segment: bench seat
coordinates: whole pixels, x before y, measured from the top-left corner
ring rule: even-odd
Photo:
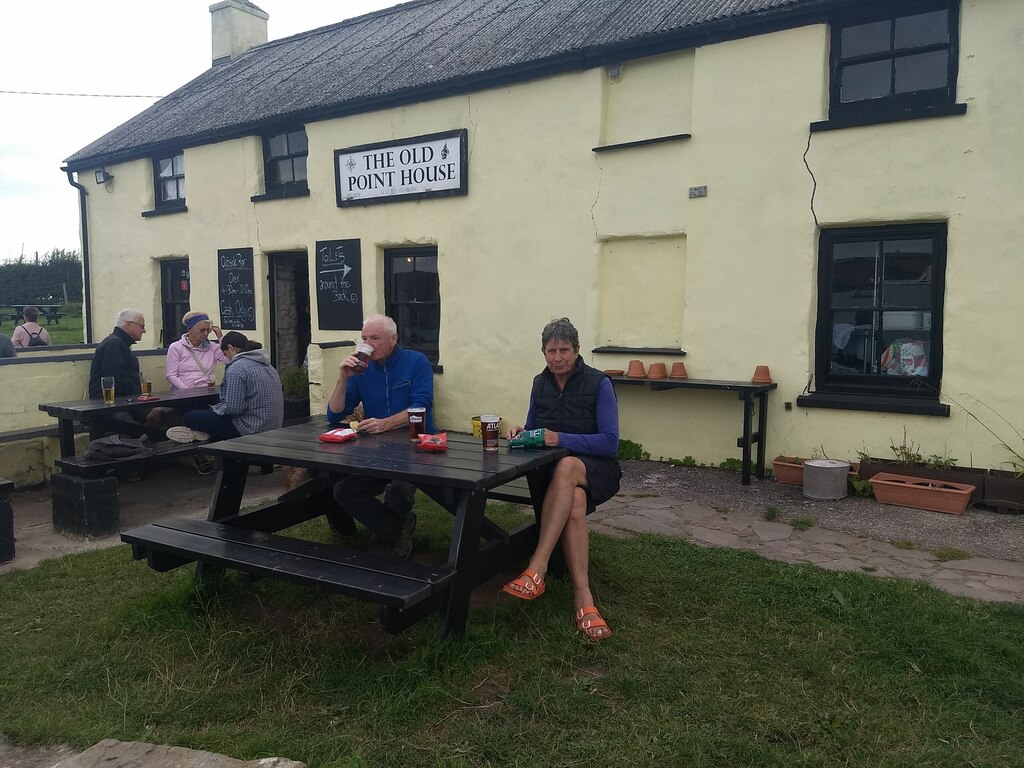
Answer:
[[[169,441],[150,443],[151,452],[122,458],[110,458],[98,459],[81,456],[55,458],[55,464],[65,473],[88,478],[100,477],[115,471],[154,459],[192,455],[202,448],[203,443],[192,443],[182,444]]]
[[[444,588],[454,579],[454,571],[449,567],[397,561],[327,544],[312,542],[192,518],[170,518],[122,533],[121,539],[132,546],[133,556],[136,560],[146,559],[151,567],[158,571],[166,571],[196,561],[260,576],[266,576],[353,596],[391,607],[405,609],[427,600]]]
[[[515,503],[532,506],[532,501],[527,481],[524,476],[513,481],[489,490],[487,494],[488,499]]]

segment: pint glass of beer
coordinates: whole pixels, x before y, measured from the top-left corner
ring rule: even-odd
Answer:
[[[141,385],[142,394],[148,396],[152,394],[152,382],[149,378],[142,380]]]
[[[101,377],[101,386],[104,404],[107,405],[113,405],[115,398],[115,377]]]
[[[407,409],[408,419],[408,430],[410,442],[418,442],[418,436],[425,433],[426,408],[422,407],[411,407]]]

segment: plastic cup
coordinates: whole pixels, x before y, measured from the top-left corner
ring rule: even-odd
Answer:
[[[407,409],[408,419],[408,430],[410,442],[418,442],[419,435],[425,434],[426,409],[423,407],[411,407]]]
[[[480,415],[482,442],[483,450],[489,452],[493,452],[498,450],[500,417],[492,414]]]
[[[115,377],[101,377],[101,386],[104,405],[113,405],[115,400]]]

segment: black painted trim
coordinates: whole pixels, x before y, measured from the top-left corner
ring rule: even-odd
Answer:
[[[676,348],[653,347],[605,346],[594,348],[590,351],[595,354],[602,353],[635,354],[654,355],[685,356],[686,351]]]
[[[692,135],[688,133],[683,133],[627,142],[600,146],[592,148],[593,152],[597,153],[635,147],[645,146],[662,143],[686,140],[692,138]]]
[[[316,345],[321,349],[330,349],[344,347],[352,347],[356,346],[356,342],[349,340],[345,340],[341,341],[321,342]]]
[[[964,115],[967,110],[967,103],[955,103],[947,105],[939,105],[898,112],[883,112],[868,110],[858,114],[841,116],[837,118],[811,123],[809,128],[812,133],[849,128],[892,123],[915,120]]]
[[[863,395],[814,392],[806,395],[799,395],[796,401],[797,407],[892,413],[939,416],[946,417],[950,416],[950,406],[937,400],[907,397],[886,397]]]
[[[148,218],[172,214],[184,213],[188,211],[187,205],[182,205],[178,206],[169,206],[141,212],[141,216],[144,218]]]
[[[261,202],[293,198],[306,197],[310,196],[310,191],[307,185],[304,187],[299,187],[281,188],[273,190],[264,194],[255,195],[250,198],[251,202]]]

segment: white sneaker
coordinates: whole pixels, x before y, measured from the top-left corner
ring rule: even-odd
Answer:
[[[176,426],[168,429],[166,435],[170,440],[179,443],[185,444],[193,442],[204,442],[209,441],[210,436],[206,433],[192,429],[186,426]]]

